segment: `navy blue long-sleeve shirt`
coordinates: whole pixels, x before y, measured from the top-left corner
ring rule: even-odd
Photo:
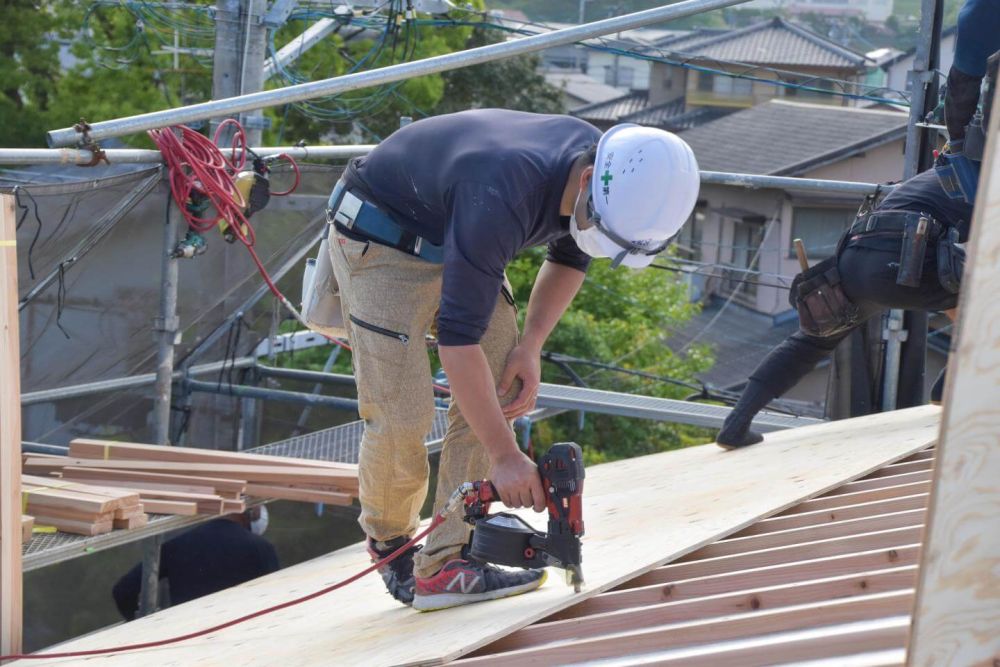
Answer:
[[[219,518],[204,523],[165,542],[161,548],[160,577],[168,580],[171,605],[177,605],[245,582],[278,570],[279,564],[275,549],[267,540],[252,533],[246,528],[228,519]],[[142,577],[142,563],[135,566],[116,583],[112,592],[117,607],[125,620],[134,620],[137,611]]]
[[[985,75],[987,58],[1000,49],[1000,0],[966,0],[958,15],[956,45],[954,64],[960,71],[970,76],[981,77]]]
[[[444,345],[478,344],[488,325],[499,295],[506,266],[524,248],[548,244],[548,260],[586,272],[590,258],[577,247],[568,231],[568,218],[560,218],[560,202],[574,160],[600,138],[600,130],[577,118],[493,109],[481,109],[428,118],[404,127],[383,141],[369,155],[353,160],[345,176],[347,186],[374,201],[404,228],[444,248],[442,295],[438,320],[438,339]]]

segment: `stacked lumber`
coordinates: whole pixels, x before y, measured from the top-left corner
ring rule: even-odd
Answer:
[[[22,514],[21,522],[22,538],[22,544],[27,543],[32,537],[34,525],[34,517]]]
[[[87,439],[77,439],[71,443],[68,456],[26,455],[23,465],[26,471],[99,486],[126,489],[138,493],[148,512],[179,514],[223,514],[244,511],[244,497],[349,505],[358,493],[357,465],[260,455]]]
[[[22,514],[28,516],[32,527],[48,526],[64,532],[91,536],[109,532],[116,527],[137,527],[144,524],[147,519],[138,494],[126,489],[97,486],[39,476],[22,475]],[[22,537],[31,535],[26,522],[22,519]]]

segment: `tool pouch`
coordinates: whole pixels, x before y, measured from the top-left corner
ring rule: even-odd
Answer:
[[[801,330],[807,335],[821,338],[830,337],[854,328],[860,320],[859,310],[843,292],[836,255],[819,263],[798,275],[791,286],[789,298],[791,304],[798,312]]]
[[[308,259],[303,277],[302,300],[302,317],[311,330],[335,338],[347,338],[347,332],[342,313],[340,292],[334,273],[330,255],[328,238],[331,225],[327,225],[323,238],[320,244],[317,257]]]
[[[899,285],[918,288],[921,282],[927,245],[927,237],[930,230],[930,220],[922,216],[915,219],[908,217],[904,225],[902,238],[900,259],[896,282]]]
[[[942,235],[938,242],[937,249],[937,265],[940,284],[949,292],[957,294],[960,290],[966,255],[965,249],[959,243],[959,230],[950,226]]]

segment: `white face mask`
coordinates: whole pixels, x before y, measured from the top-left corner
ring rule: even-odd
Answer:
[[[583,194],[582,189],[578,196],[571,215],[569,229],[571,235],[579,248],[584,252],[592,257],[598,258],[610,256],[604,248],[605,244],[604,240],[604,236],[596,226],[592,226],[586,229],[580,229],[577,224],[576,211],[579,206],[580,198]]]
[[[269,521],[269,514],[266,506],[260,506],[260,515],[258,519],[251,522],[250,529],[253,534],[260,536],[266,531]]]

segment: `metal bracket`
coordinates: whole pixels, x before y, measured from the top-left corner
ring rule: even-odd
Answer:
[[[241,114],[241,122],[245,129],[270,129],[272,125],[272,119],[266,116],[254,114]]]
[[[110,163],[105,152],[96,141],[91,138],[89,134],[91,127],[84,118],[81,117],[80,122],[74,125],[73,128],[82,135],[80,142],[80,148],[86,150],[90,150],[92,154],[92,158],[89,163],[76,165],[83,167],[94,167],[102,161],[107,164],[111,164]]]
[[[162,333],[173,334],[173,344],[178,345],[181,341],[181,332],[179,328],[180,321],[178,316],[174,316],[165,320],[161,317],[157,317],[153,319],[152,332],[155,340]]]

